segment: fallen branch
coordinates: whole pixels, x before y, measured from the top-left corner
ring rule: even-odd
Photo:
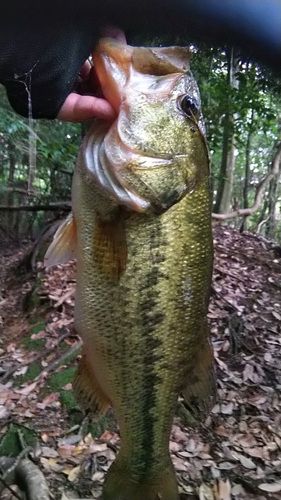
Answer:
[[[84,342],[80,341],[75,344],[67,351],[53,362],[48,365],[45,369],[40,372],[38,376],[34,378],[34,381],[37,381],[43,377],[45,378],[47,374],[51,371],[52,371],[61,363],[71,355],[82,347],[83,343]]]
[[[256,234],[260,234],[262,226],[267,223],[270,218],[270,214],[268,217],[260,222],[257,229]]]
[[[16,187],[10,186],[6,186],[5,189],[5,191],[12,192],[14,192],[28,196],[29,194],[27,190],[28,189]],[[32,193],[33,196],[38,196],[38,193],[34,193],[36,192]]]
[[[71,202],[65,202],[51,203],[47,204],[37,205],[22,205],[14,206],[0,205],[0,211],[52,211],[56,211],[60,210],[65,211],[69,211],[71,208]]]
[[[73,298],[75,294],[75,288],[74,285],[71,289],[67,290],[65,294],[61,297],[59,298],[53,295],[49,295],[49,298],[52,300],[56,300],[56,302],[54,305],[55,308],[57,308],[60,306],[70,298],[72,297]]]
[[[250,208],[239,209],[235,211],[223,214],[219,214],[215,213],[212,214],[212,218],[218,220],[224,220],[236,217],[249,216],[256,212],[260,206],[263,196],[265,189],[268,184],[279,172],[280,163],[281,157],[281,141],[278,146],[272,162],[272,166],[270,171],[259,184],[256,191],[254,204]]]

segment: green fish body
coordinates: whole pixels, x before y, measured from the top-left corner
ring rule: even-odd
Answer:
[[[206,317],[210,292],[213,253],[211,227],[211,204],[209,180],[209,162],[202,121],[198,88],[189,70],[190,50],[177,47],[166,49],[132,48],[107,39],[101,41],[93,56],[97,72],[105,95],[112,103],[119,115],[114,123],[96,122],[83,141],[74,174],[72,194],[73,206],[73,220],[69,219],[57,236],[47,258],[52,262],[56,247],[64,247],[65,242],[75,238],[77,261],[77,283],[75,305],[75,328],[84,341],[83,353],[74,383],[75,394],[84,407],[97,416],[113,405],[120,430],[121,448],[105,479],[103,500],[178,500],[177,482],[169,453],[169,440],[176,404],[180,394],[189,406],[205,410],[210,406],[214,392],[213,359]]]

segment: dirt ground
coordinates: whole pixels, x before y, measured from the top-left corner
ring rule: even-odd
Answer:
[[[281,248],[259,236],[246,232],[242,234],[225,226],[216,226],[214,230],[215,258],[211,301],[209,311],[209,321],[213,343],[218,384],[218,399],[208,419],[188,428],[176,416],[171,436],[170,448],[177,474],[181,500],[281,499],[281,256]],[[39,263],[36,280],[23,258],[30,250],[26,246],[19,249],[8,249],[0,255],[0,273],[3,279],[0,300],[2,320],[0,344],[0,456],[27,454],[43,473],[54,500],[72,498],[99,498],[105,473],[114,459],[119,446],[118,432],[114,416],[110,414],[94,424],[85,419],[73,397],[71,384],[81,346],[80,340],[72,329],[75,280],[75,262],[45,272]],[[0,487],[0,498],[4,500],[15,498],[9,490]],[[15,485],[10,485],[14,492],[19,495]]]

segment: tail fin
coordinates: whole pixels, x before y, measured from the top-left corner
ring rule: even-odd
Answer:
[[[137,479],[130,477],[130,470],[122,465],[121,469],[120,464],[119,455],[109,470],[105,480],[102,498],[102,500],[179,500],[176,476],[172,463],[164,471],[153,478],[149,478],[149,481],[142,479],[138,481]]]

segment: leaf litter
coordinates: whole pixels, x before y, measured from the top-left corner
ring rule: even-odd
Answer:
[[[250,500],[281,499],[281,269],[280,248],[263,238],[248,232],[241,233],[225,226],[216,226],[214,230],[215,257],[212,290],[209,312],[209,320],[214,350],[218,384],[218,399],[211,413],[204,422],[188,427],[176,416],[171,435],[170,450],[178,477],[181,500]],[[19,305],[23,289],[29,291],[28,281],[17,290],[14,282],[4,290],[2,300],[5,304],[3,338],[0,345],[0,410],[1,434],[4,439],[12,423],[34,430],[38,441],[34,455],[47,480],[54,499],[69,498],[99,498],[105,473],[115,458],[119,445],[118,430],[115,422],[112,429],[104,429],[97,438],[84,431],[84,420],[75,425],[70,418],[71,409],[67,409],[61,400],[59,390],[50,390],[49,383],[52,374],[60,374],[75,366],[79,339],[73,329],[73,315],[75,280],[75,262],[43,272],[39,262],[38,273],[40,277],[39,304],[31,313],[45,321],[37,332],[32,332],[28,345],[21,342],[31,329]],[[7,256],[0,256],[0,266],[15,266],[16,258],[14,253]],[[25,377],[37,362],[39,371],[29,379],[19,384],[20,377]],[[71,380],[67,380],[60,389],[62,393],[71,394]],[[68,359],[67,353],[74,355],[73,359]],[[17,258],[22,259],[22,249]]]

